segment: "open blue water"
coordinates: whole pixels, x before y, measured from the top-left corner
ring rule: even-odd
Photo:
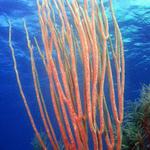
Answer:
[[[13,64],[10,50],[8,46],[8,24],[7,20],[10,19],[13,25],[13,40],[15,47],[15,51],[18,64],[18,67],[27,97],[30,100],[28,104],[34,106],[34,102],[31,101],[35,99],[33,95],[33,87],[32,83],[28,49],[27,50],[25,35],[23,27],[23,23],[22,19],[25,18],[30,31],[30,36],[35,36],[40,37],[40,33],[37,14],[36,1],[34,0],[0,0],[0,150],[30,150],[33,148],[31,144],[34,135],[22,101],[19,93],[13,68]],[[150,0],[115,0],[115,7],[117,19],[122,32],[124,43],[125,50],[126,68],[125,100],[126,103],[127,101],[137,99],[140,93],[140,90],[143,84],[150,84]],[[43,78],[42,84],[46,95],[49,97],[47,91],[48,86],[46,83],[45,74],[40,67],[40,74]],[[35,115],[37,106],[35,104],[33,112]],[[39,114],[35,117],[38,118]],[[54,124],[56,120],[53,120]]]

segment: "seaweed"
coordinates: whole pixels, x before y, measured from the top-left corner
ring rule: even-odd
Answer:
[[[150,85],[144,85],[142,88],[140,97],[138,100],[128,107],[128,110],[125,115],[125,122],[122,128],[122,150],[150,150]]]

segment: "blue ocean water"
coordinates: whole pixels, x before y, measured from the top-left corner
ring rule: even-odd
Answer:
[[[21,75],[22,82],[24,86],[24,89],[28,99],[30,98],[29,105],[35,105],[33,114],[36,114],[37,107],[32,100],[35,100],[32,80],[31,77],[31,72],[29,54],[26,43],[25,35],[23,25],[23,18],[25,19],[30,32],[30,36],[40,37],[40,29],[38,23],[37,9],[36,4],[36,0],[0,0],[0,150],[29,150],[33,149],[31,142],[34,136],[33,131],[20,96],[13,68],[12,56],[10,50],[8,46],[8,19],[10,19],[12,23],[13,27],[13,43],[15,46],[15,52],[18,64],[18,68]],[[123,0],[125,1],[118,0],[114,1],[116,14],[118,21],[123,37],[125,51],[126,67],[126,73],[125,96],[125,102],[132,100],[137,99],[140,93],[140,90],[143,84],[150,84],[150,0]],[[44,94],[48,96],[47,90],[48,86],[45,77],[45,73],[42,71],[43,67],[39,68],[40,74],[43,77],[41,82],[45,92]],[[38,114],[36,118],[40,117]],[[54,120],[54,125],[56,120]],[[40,123],[40,121],[36,123]]]

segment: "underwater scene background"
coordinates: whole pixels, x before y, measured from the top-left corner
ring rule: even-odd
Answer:
[[[40,39],[41,35],[40,28],[38,22],[37,8],[36,4],[36,0],[0,0],[0,150],[29,150],[33,149],[32,142],[34,137],[34,133],[27,115],[19,92],[13,67],[12,57],[8,42],[8,29],[9,31],[8,18],[12,23],[12,30],[13,40],[15,47],[15,53],[18,64],[18,69],[21,76],[21,80],[30,106],[34,106],[33,113],[37,120],[41,117],[36,111],[38,112],[38,107],[34,100],[34,91],[32,79],[29,53],[26,42],[25,34],[23,26],[23,17],[26,21],[27,25],[29,29],[29,33],[31,37],[35,36]],[[125,53],[126,70],[125,77],[126,78],[125,85],[125,107],[133,101],[138,98],[140,94],[140,90],[143,84],[150,85],[150,0],[123,0],[125,1],[118,0],[114,0],[114,6],[118,23],[122,33],[124,45]],[[49,98],[47,79],[43,70],[40,60],[39,61],[38,68],[41,79],[42,87],[46,98]],[[52,119],[54,126],[57,120]],[[107,1],[105,5],[107,8]],[[39,123],[39,127],[41,122],[36,122]]]

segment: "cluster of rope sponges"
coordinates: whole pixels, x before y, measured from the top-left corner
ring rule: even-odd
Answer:
[[[83,4],[75,0],[70,1],[56,0],[42,0],[42,2],[37,1],[39,20],[40,22],[42,38],[44,46],[44,53],[40,48],[37,40],[34,38],[38,50],[41,57],[47,73],[49,81],[50,91],[54,112],[59,128],[61,136],[65,149],[71,149],[88,150],[90,146],[89,135],[92,136],[94,150],[103,150],[103,137],[104,137],[108,150],[120,150],[121,146],[121,126],[123,119],[124,81],[125,68],[124,67],[124,52],[122,38],[115,16],[112,5],[112,0],[109,0],[109,8],[111,16],[111,24],[114,28],[110,34],[108,19],[104,5],[103,0],[84,0]],[[40,86],[40,84],[33,54],[34,47],[30,41],[29,35],[25,22],[24,24],[28,46],[30,51],[32,72],[37,100],[42,120],[49,140],[52,145],[53,149],[59,149],[58,140],[51,122],[51,117],[45,103]],[[10,23],[9,42],[14,62],[14,66],[19,87],[24,103],[32,125],[38,139],[43,149],[47,149],[45,144],[40,135],[29,107],[20,81],[17,65],[11,40],[11,25]],[[79,75],[82,75],[82,80],[78,79]]]

